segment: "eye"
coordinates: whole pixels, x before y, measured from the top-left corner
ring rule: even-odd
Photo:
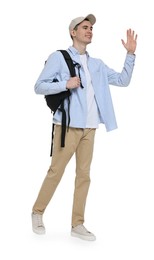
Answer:
[[[88,28],[88,26],[83,26],[83,29],[87,30]],[[93,29],[92,25],[90,28],[91,32]]]

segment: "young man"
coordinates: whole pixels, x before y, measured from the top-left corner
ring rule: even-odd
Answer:
[[[90,14],[85,17],[79,17],[72,20],[69,26],[69,32],[73,42],[72,46],[67,49],[73,61],[81,65],[80,70],[76,69],[77,76],[70,78],[70,74],[65,61],[61,53],[58,50],[50,55],[43,70],[40,75],[35,85],[35,92],[38,94],[48,95],[57,93],[71,89],[70,104],[70,127],[68,132],[66,132],[65,143],[65,147],[61,148],[60,144],[61,128],[61,113],[58,109],[54,115],[53,120],[56,125],[54,132],[54,142],[52,160],[51,165],[48,171],[33,207],[32,212],[32,227],[34,232],[38,234],[45,234],[45,227],[43,223],[43,214],[55,191],[60,181],[66,166],[74,153],[76,157],[76,173],[74,195],[72,214],[72,220],[71,235],[86,240],[96,240],[95,235],[87,230],[84,225],[84,217],[86,201],[90,183],[90,167],[92,159],[95,131],[100,123],[104,124],[107,131],[111,131],[117,127],[109,86],[112,85],[124,87],[129,85],[132,75],[135,59],[135,53],[137,42],[137,36],[131,29],[127,30],[127,42],[121,41],[127,52],[123,68],[120,73],[115,71],[107,66],[102,60],[90,57],[86,49],[87,45],[91,43],[93,34],[93,29],[96,19],[94,15]],[[67,100],[65,103],[67,110]],[[52,81],[56,78],[57,82]]]

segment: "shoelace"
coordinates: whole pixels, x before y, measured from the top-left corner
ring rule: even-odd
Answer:
[[[91,232],[87,230],[84,226],[85,225],[80,225],[80,229],[88,233],[92,233]]]
[[[36,216],[37,218],[36,222],[37,220],[37,226],[40,227],[44,227],[42,220],[42,216],[37,214]]]

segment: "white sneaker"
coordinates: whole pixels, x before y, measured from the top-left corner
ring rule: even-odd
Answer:
[[[87,230],[82,224],[79,225],[75,227],[72,227],[71,231],[71,235],[74,237],[77,237],[84,240],[91,241],[95,241],[96,239],[95,235]]]
[[[32,229],[34,233],[39,234],[45,234],[45,226],[44,226],[42,218],[43,218],[43,215],[38,214],[34,213],[31,214],[32,220]]]

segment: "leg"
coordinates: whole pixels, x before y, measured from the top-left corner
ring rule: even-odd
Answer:
[[[95,133],[95,129],[84,129],[83,132],[82,138],[81,138],[76,151],[76,175],[75,184],[74,199],[73,203],[72,222],[72,226],[74,227],[76,226],[84,223],[84,216],[86,200],[89,188],[90,182],[90,167],[92,159],[93,151],[94,139]]]
[[[74,153],[79,142],[82,131],[75,128],[70,128],[68,132],[66,134],[65,143],[65,147],[63,148],[60,147],[61,133],[61,126],[56,125],[55,128],[54,145],[53,149],[52,162],[41,188],[36,201],[33,207],[33,212],[39,214],[43,214],[56,189],[61,179],[67,164]]]

